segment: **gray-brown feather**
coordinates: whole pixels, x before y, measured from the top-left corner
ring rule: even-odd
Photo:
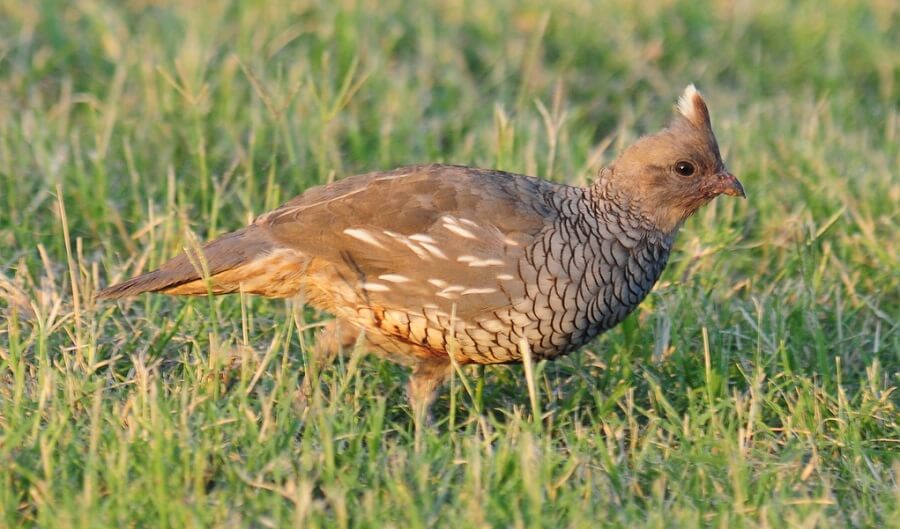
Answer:
[[[97,295],[97,299],[117,299],[146,292],[166,291],[192,282],[203,283],[204,271],[210,276],[235,269],[271,251],[274,247],[265,233],[256,226],[252,225],[227,234],[204,245],[201,252],[183,253],[168,261],[155,270],[102,290]],[[204,283],[201,291],[196,294],[206,293],[206,287]]]
[[[250,291],[266,295],[302,294],[311,303],[364,331],[370,344],[396,360],[454,355],[460,363],[503,363],[520,360],[520,342],[526,341],[537,358],[568,353],[624,319],[652,289],[668,258],[672,238],[653,229],[647,221],[616,202],[604,198],[601,187],[575,188],[502,172],[432,164],[357,176],[312,189],[258,219],[252,226],[214,241],[204,248],[215,293],[229,292],[252,283]],[[155,271],[100,293],[106,298],[153,290],[175,293],[202,293],[176,288],[201,277],[184,254]],[[270,292],[264,287],[273,254],[289,256],[278,261],[281,272]]]
[[[520,360],[519,344],[524,339],[537,357],[552,357],[569,352],[621,321],[649,292],[665,265],[671,240],[622,207],[590,194],[590,190],[558,185],[523,176],[462,167],[434,165],[359,176],[305,194],[258,220],[280,247],[291,248],[328,266],[313,266],[303,291],[314,303],[366,331],[390,355],[408,354],[411,347],[419,355],[455,353],[458,362],[497,363]]]

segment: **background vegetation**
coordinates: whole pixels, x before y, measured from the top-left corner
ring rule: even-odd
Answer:
[[[286,2],[0,0],[0,527],[847,527],[900,527],[898,384],[900,380],[900,148],[900,4],[893,1],[498,0],[334,0]],[[429,160],[488,166],[582,184],[632,139],[666,124],[675,98],[692,81],[707,95],[726,160],[748,190],[747,201],[720,199],[687,223],[661,285],[626,323],[570,358],[535,368],[541,416],[535,418],[520,366],[488,368],[484,376],[483,412],[458,377],[436,405],[437,424],[416,445],[404,396],[405,370],[375,358],[351,356],[321,373],[309,399],[299,394],[317,315],[292,303],[236,298],[182,300],[149,295],[116,304],[95,304],[90,297],[98,287],[156,265],[190,243],[233,229],[308,187],[354,173]],[[477,386],[477,372],[465,371],[467,386]]]

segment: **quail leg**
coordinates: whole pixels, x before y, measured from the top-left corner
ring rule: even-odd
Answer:
[[[430,407],[436,398],[438,390],[450,375],[452,367],[449,357],[420,360],[414,367],[408,383],[407,392],[410,407],[413,412],[417,440],[420,434],[420,428],[431,423]]]
[[[319,374],[324,368],[332,364],[337,356],[343,351],[351,349],[358,341],[361,331],[348,323],[339,319],[332,319],[325,324],[317,334],[315,343],[312,348],[309,361],[301,389],[301,397],[304,401],[312,395],[312,383],[319,378]]]

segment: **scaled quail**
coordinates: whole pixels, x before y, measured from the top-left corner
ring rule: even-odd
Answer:
[[[200,255],[181,254],[155,270],[100,291],[98,298],[119,298],[149,291],[182,296],[243,292],[271,297],[302,296],[305,302],[336,316],[318,338],[320,348],[337,349],[363,339],[368,349],[413,368],[407,393],[417,417],[423,417],[452,367],[450,355],[461,365],[520,362],[524,343],[535,359],[551,359],[571,352],[622,321],[649,293],[665,266],[680,225],[691,214],[719,194],[744,197],[744,189],[722,162],[705,101],[691,84],[679,99],[673,121],[661,132],[640,138],[599,174],[590,187],[573,187],[500,171],[449,165],[422,165],[349,177],[308,191],[256,219],[251,225],[205,244]]]

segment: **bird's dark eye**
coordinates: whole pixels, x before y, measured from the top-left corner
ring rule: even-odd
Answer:
[[[678,161],[675,166],[675,170],[679,175],[686,176],[691,176],[695,172],[695,168],[693,164],[689,162],[685,161]]]

